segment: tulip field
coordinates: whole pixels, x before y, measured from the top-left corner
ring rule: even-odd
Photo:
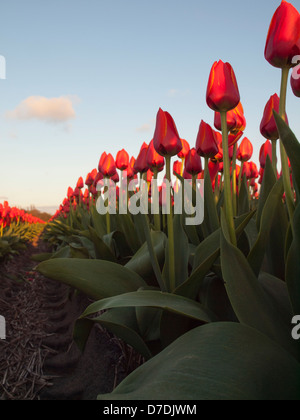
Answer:
[[[0,206],[0,257],[3,264],[14,259],[33,239],[43,242],[46,248],[34,255],[33,278],[50,282],[52,294],[64,292],[76,299],[80,297],[84,302],[72,322],[72,339],[80,355],[84,355],[92,335],[96,330],[115,338],[136,363],[108,389],[98,388],[97,400],[300,400],[300,143],[289,122],[288,95],[300,96],[300,70],[295,57],[300,55],[300,14],[291,4],[283,0],[273,16],[266,42],[265,58],[277,74],[281,90],[267,99],[264,113],[257,116],[257,124],[263,139],[258,160],[250,139],[245,135],[247,120],[243,105],[248,99],[241,97],[233,67],[228,62],[216,61],[208,75],[206,102],[211,112],[213,124],[200,120],[197,138],[186,140],[170,114],[159,107],[153,137],[146,139],[133,157],[124,148],[114,155],[108,150],[100,150],[95,165],[88,174],[78,174],[78,181],[66,189],[66,194],[54,216],[46,224],[5,203]],[[192,223],[193,219],[201,204],[203,215],[202,223]],[[179,201],[189,203],[192,213],[184,205],[181,212],[174,210]],[[66,352],[66,363],[73,357]]]

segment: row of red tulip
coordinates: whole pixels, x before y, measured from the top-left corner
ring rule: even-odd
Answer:
[[[7,201],[5,201],[4,204],[0,204],[0,225],[2,230],[6,227],[10,226],[13,223],[19,223],[40,224],[44,224],[45,222],[27,213],[23,210],[21,210],[15,207],[10,207]]]
[[[84,186],[83,178],[79,178],[75,189],[69,188],[67,196],[56,215],[67,214],[72,200],[75,205],[80,201],[89,204],[91,195],[94,199],[97,195],[97,183],[104,178],[109,178],[117,183],[120,179],[117,170],[126,171],[126,176],[130,179],[137,178],[138,174],[149,181],[161,171],[172,157],[177,155],[180,160],[174,163],[174,172],[178,173],[185,178],[204,177],[201,157],[205,158],[205,166],[209,171],[213,187],[224,185],[221,181],[224,176],[224,184],[228,183],[226,188],[235,191],[236,185],[244,174],[253,188],[254,197],[258,194],[258,183],[262,182],[267,156],[272,160],[274,170],[277,175],[277,166],[276,145],[279,135],[273,114],[273,110],[280,114],[280,98],[276,93],[270,97],[265,107],[260,126],[260,132],[267,140],[262,146],[260,152],[260,172],[254,162],[250,161],[253,154],[253,147],[249,139],[245,136],[238,147],[238,142],[243,136],[246,125],[246,121],[235,74],[231,65],[220,60],[213,64],[209,78],[206,97],[208,106],[214,111],[214,123],[215,131],[207,122],[201,121],[195,147],[191,148],[188,142],[179,136],[174,120],[170,114],[160,109],[157,115],[155,133],[149,145],[143,144],[136,159],[130,156],[124,149],[118,152],[116,158],[105,152],[101,155],[98,167],[87,175],[85,183],[87,189],[82,193]],[[296,54],[300,54],[300,16],[297,10],[290,4],[283,0],[272,20],[266,43],[265,54],[266,58],[274,67],[289,68]],[[300,77],[294,71],[291,80],[292,90],[296,96],[300,96]],[[291,178],[291,174],[284,173],[285,177]],[[237,159],[241,162],[241,166],[235,164]],[[287,117],[284,110],[286,121]]]

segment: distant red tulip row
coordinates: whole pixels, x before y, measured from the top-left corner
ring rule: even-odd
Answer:
[[[15,207],[10,207],[7,201],[5,201],[4,204],[0,204],[0,226],[2,231],[5,227],[9,226],[13,223],[19,223],[40,224],[44,224],[45,222],[29,214],[28,214],[23,210],[21,210]]]

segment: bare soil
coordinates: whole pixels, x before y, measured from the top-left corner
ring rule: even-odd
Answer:
[[[37,263],[31,259],[32,255],[47,252],[45,244],[38,240],[34,243],[29,245],[26,251],[7,262],[0,264],[0,314],[6,318],[6,340],[0,340],[0,400],[95,400],[99,394],[111,392],[142,360],[130,348],[99,326],[94,327],[88,341],[85,351],[81,353],[73,340],[73,327],[77,318],[91,302],[88,298],[66,286],[45,278],[35,270]]]

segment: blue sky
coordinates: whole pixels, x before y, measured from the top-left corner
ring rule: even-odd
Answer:
[[[58,206],[64,197],[69,185],[73,187],[79,176],[84,176],[97,166],[102,151],[115,153],[124,146],[131,155],[136,155],[144,141],[149,142],[154,134],[154,123],[159,107],[171,113],[176,123],[180,136],[194,146],[201,119],[213,125],[213,112],[207,107],[205,97],[208,78],[212,64],[219,59],[230,62],[235,70],[248,125],[245,134],[255,145],[254,160],[258,161],[259,148],[264,140],[258,130],[266,100],[275,92],[279,93],[280,71],[269,65],[264,58],[264,47],[270,21],[280,1],[271,0],[244,2],[234,0],[205,2],[201,0],[51,0],[10,0],[1,6],[0,53],[7,60],[7,80],[0,80],[0,136],[1,152],[0,175],[0,202],[5,196],[14,205]],[[51,119],[35,118],[24,114],[24,104],[31,97],[62,98],[70,104],[74,114],[67,112],[61,122],[57,116]],[[296,134],[300,133],[299,102],[289,88],[288,109],[290,124]],[[300,1],[291,1],[299,11]]]

